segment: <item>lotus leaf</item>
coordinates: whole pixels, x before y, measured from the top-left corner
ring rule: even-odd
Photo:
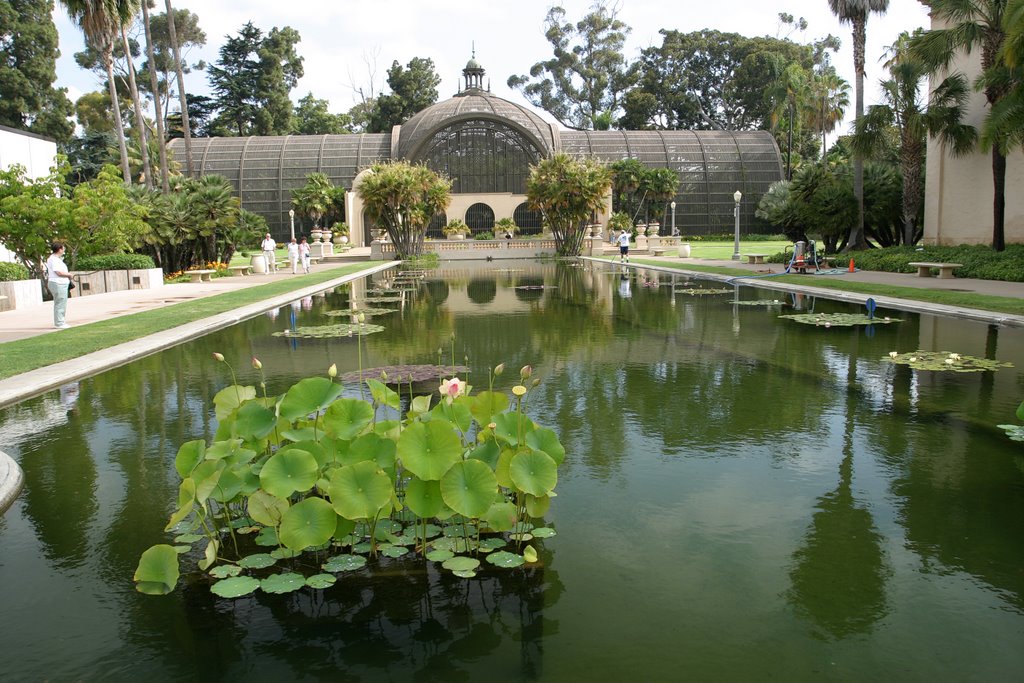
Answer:
[[[455,556],[454,553],[449,550],[434,549],[426,554],[426,559],[437,562],[443,562]]]
[[[337,438],[350,441],[363,432],[372,423],[374,414],[372,406],[368,402],[356,399],[342,398],[331,404],[327,409],[323,417],[324,427],[328,434]]]
[[[528,541],[533,540],[534,536],[530,533],[526,532],[517,532],[509,535],[510,539],[518,541]]]
[[[538,561],[538,555],[536,550],[531,546],[526,546],[523,550],[523,557],[527,563],[534,563]]]
[[[340,516],[336,516],[336,527],[333,538],[343,541],[345,539],[351,534],[355,527],[355,522]]]
[[[445,527],[443,530],[443,535],[452,538],[460,538],[464,537],[468,534],[475,535],[478,530],[475,524],[469,523],[459,523]]]
[[[461,462],[462,444],[459,437],[448,422],[432,421],[428,423],[413,423],[401,433],[397,446],[397,454],[403,465],[409,472],[424,480],[439,480],[457,462]]]
[[[467,396],[460,396],[450,405],[444,402],[439,402],[430,412],[431,418],[441,421],[448,421],[456,425],[460,431],[464,433],[468,432],[472,425],[473,417],[469,408],[469,403],[472,399]]]
[[[684,294],[692,296],[731,294],[735,290],[731,288],[727,289],[721,288],[677,288],[673,293]]]
[[[357,570],[365,566],[367,562],[366,558],[358,555],[338,555],[329,559],[322,567],[325,571],[334,573]]]
[[[224,598],[236,598],[245,596],[251,594],[261,586],[260,581],[252,577],[244,576],[235,576],[237,577],[228,578],[221,580],[213,584],[210,589],[212,593]]]
[[[240,566],[232,564],[223,564],[212,568],[209,574],[215,578],[222,579],[237,576],[241,573],[242,568]]]
[[[279,453],[291,450],[300,450],[311,454],[315,459],[319,468],[323,468],[333,461],[333,455],[329,455],[324,445],[312,440],[303,440],[285,445],[277,451]],[[329,440],[328,445],[333,446],[333,442]]]
[[[280,498],[286,498],[296,491],[308,491],[317,481],[318,466],[314,457],[308,452],[296,449],[275,453],[264,465],[260,473],[260,482],[263,489],[267,492]]]
[[[544,496],[557,485],[557,466],[552,458],[546,452],[533,450],[519,453],[512,458],[509,465],[509,474],[516,487],[520,490],[535,496]]]
[[[214,491],[225,468],[223,462],[210,460],[202,462],[193,469],[191,478],[195,483],[195,498],[196,502],[201,504],[207,500]]]
[[[369,307],[365,308],[361,308],[356,311],[346,309],[344,310],[334,310],[324,312],[324,315],[331,317],[343,317],[355,315],[357,313],[362,313],[367,317],[379,315],[384,315],[398,311],[398,309],[380,308],[374,308]]]
[[[205,459],[212,460],[226,459],[235,454],[243,444],[243,440],[239,438],[233,438],[214,442],[205,451]]]
[[[506,531],[511,530],[514,526],[517,518],[516,511],[516,504],[507,501],[505,502],[495,503],[491,505],[484,517],[488,527],[494,531]]]
[[[332,505],[337,513],[350,520],[372,518],[386,505],[390,502],[393,494],[393,487],[391,481],[378,467],[375,462],[361,462],[343,467],[335,471],[331,478],[329,489]]]
[[[406,486],[404,501],[411,511],[419,517],[426,519],[435,517],[444,505],[441,493],[440,482],[435,480],[425,481],[418,478],[412,478]]]
[[[258,553],[244,557],[239,560],[239,566],[248,569],[260,569],[272,566],[276,563],[276,558],[267,553]]]
[[[199,535],[190,533],[182,534],[175,536],[174,541],[178,543],[183,543],[190,544],[202,539],[204,537]]]
[[[343,387],[324,377],[309,377],[301,380],[289,389],[280,403],[279,412],[282,418],[291,421],[323,410],[335,401],[343,393]]]
[[[255,386],[248,386],[232,385],[220,390],[214,397],[215,413],[217,420],[222,421],[232,415],[239,406],[248,400],[256,398],[257,395]]]
[[[437,550],[446,550],[454,552],[467,552],[475,548],[475,541],[468,540],[464,538],[440,538],[431,542],[431,546]]]
[[[268,436],[273,430],[277,423],[277,417],[274,411],[263,406],[256,401],[249,401],[241,406],[238,410],[234,425],[234,433],[243,439],[262,439]]]
[[[455,556],[444,561],[442,565],[444,568],[453,571],[470,571],[474,570],[480,566],[480,561],[474,558],[462,556]]]
[[[370,390],[373,401],[380,405],[386,406],[400,411],[400,397],[396,392],[377,379],[371,378],[364,380]]]
[[[136,590],[142,593],[152,595],[164,595],[172,592],[179,578],[178,554],[172,546],[164,544],[159,544],[147,549],[142,555],[134,575]]]
[[[539,427],[532,431],[527,433],[525,441],[533,449],[547,453],[557,465],[561,465],[565,456],[565,450],[563,446],[560,442],[557,435],[553,430],[543,427]]]
[[[328,542],[334,534],[337,524],[337,514],[331,504],[322,498],[310,497],[290,507],[283,515],[280,526],[279,535],[282,543],[291,550],[299,551]]]
[[[184,554],[189,552],[193,549],[191,545],[175,545],[171,547],[173,547],[178,554]]]
[[[497,490],[497,483],[493,470],[480,460],[464,460],[453,465],[441,479],[441,492],[444,502],[457,513],[470,518],[482,517],[490,508]]]
[[[888,356],[882,359],[898,365],[907,365],[916,370],[943,371],[964,373],[973,372],[993,371],[1014,366],[1010,363],[942,351],[936,352],[919,350],[894,356]]]
[[[489,466],[492,470],[496,468],[500,454],[500,449],[497,443],[491,439],[475,446],[467,457],[473,459],[483,462]]]
[[[380,332],[384,330],[383,326],[366,323],[360,324],[346,323],[320,326],[303,326],[272,333],[276,337],[299,338],[315,339],[320,338],[330,338],[360,336],[364,336]]]
[[[532,530],[532,533],[535,538],[549,538],[558,534],[555,529],[548,527],[541,527]]]
[[[519,412],[508,412],[495,416],[493,420],[496,426],[494,432],[497,437],[509,445],[514,446],[519,445],[521,437],[525,437],[525,434],[535,429],[535,426],[531,419]]]
[[[292,592],[306,585],[305,577],[300,574],[291,572],[269,575],[260,582],[260,588],[267,593],[278,594],[283,594]]]
[[[509,408],[509,401],[506,394],[498,392],[487,391],[483,391],[470,399],[470,411],[479,424],[486,425],[490,423],[494,415],[500,414]]]
[[[525,502],[525,506],[528,514],[532,517],[541,517],[546,514],[550,506],[551,500],[550,496],[535,496],[527,494]]]
[[[177,472],[182,479],[188,478],[191,474],[193,470],[204,458],[207,443],[203,440],[195,440],[184,443],[179,449],[175,459],[175,468]]]
[[[280,545],[276,529],[272,527],[265,527],[257,535],[255,539],[255,544],[264,547],[271,547]]]
[[[465,571],[452,571],[452,574],[460,578],[468,579],[473,578],[478,574],[474,571],[469,570]]]
[[[504,539],[497,537],[490,537],[481,540],[479,543],[479,550],[482,552],[490,552],[503,547],[507,544]]]
[[[342,460],[343,464],[352,464],[368,460],[374,462],[382,469],[388,470],[394,467],[396,455],[396,443],[390,439],[383,438],[375,433],[369,433],[361,436],[351,443],[347,454]]]
[[[279,547],[271,551],[270,554],[274,559],[279,560],[293,558],[301,555],[302,552],[283,547]]]
[[[244,471],[240,475],[238,470],[233,468],[224,470],[219,477],[212,493],[211,497],[218,502],[225,503],[233,500],[242,492]]]
[[[525,559],[520,555],[515,554],[505,551],[490,553],[487,557],[488,562],[497,566],[507,568],[512,568],[520,566],[525,563]]]
[[[401,557],[409,552],[409,548],[391,545],[386,547],[381,547],[380,553],[386,557],[395,558]]]
[[[204,571],[208,569],[216,562],[218,552],[220,545],[219,541],[216,539],[209,539],[205,550],[203,559],[198,562],[199,569]]]
[[[902,320],[888,317],[880,318],[858,313],[804,313],[802,314],[790,314],[777,316],[781,318],[790,319],[803,324],[825,327],[849,327],[861,325],[886,324],[900,322]]]
[[[326,589],[333,585],[336,581],[336,577],[330,574],[317,574],[307,578],[305,581],[306,585],[315,589]]]
[[[509,488],[513,488],[514,484],[510,475],[510,464],[512,459],[515,455],[516,451],[509,449],[503,449],[500,455],[495,470],[496,479],[500,487]]]
[[[404,297],[400,295],[380,295],[376,296],[368,296],[364,297],[364,301],[371,304],[392,303],[397,303],[403,301]]]
[[[352,551],[356,553],[367,553],[371,551],[373,547],[371,543],[367,542],[361,542],[363,543],[358,543],[352,546]]]
[[[758,300],[736,300],[728,302],[729,304],[743,306],[785,306],[787,304],[781,300],[775,299],[760,299]]]

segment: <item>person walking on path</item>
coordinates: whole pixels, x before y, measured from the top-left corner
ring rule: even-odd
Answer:
[[[266,262],[268,273],[277,273],[277,268],[275,251],[276,249],[276,243],[272,238],[270,233],[267,233],[261,244],[261,248]]]
[[[624,229],[620,234],[617,240],[620,251],[620,262],[628,263],[629,261],[628,255],[630,239],[630,233]]]
[[[298,252],[300,256],[303,270],[305,274],[309,274],[310,270],[310,248],[305,237],[303,237],[298,247]]]
[[[47,275],[47,286],[53,298],[54,305],[53,318],[55,328],[62,329],[69,327],[65,320],[71,277],[69,270],[63,259],[65,248],[63,244],[53,243],[51,247],[51,254],[46,263]]]
[[[297,274],[299,254],[299,247],[295,238],[292,238],[287,247],[288,260],[290,265],[292,274]]]

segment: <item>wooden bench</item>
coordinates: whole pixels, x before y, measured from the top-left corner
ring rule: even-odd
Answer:
[[[204,269],[200,270],[185,271],[190,277],[190,281],[194,283],[198,283],[203,281],[212,282],[212,275],[217,271],[210,269]]]
[[[932,269],[938,269],[938,279],[953,279],[953,270],[962,266],[962,264],[956,263],[930,262],[913,262],[908,265],[917,267],[918,271],[917,275],[920,277],[931,277],[931,273]]]
[[[652,251],[653,255],[657,257],[658,256],[663,256],[667,250],[663,248],[653,248]]]
[[[743,255],[747,258],[747,264],[763,264],[767,254],[747,254]]]
[[[252,265],[238,265],[228,267],[228,270],[231,276],[244,276],[252,274]]]

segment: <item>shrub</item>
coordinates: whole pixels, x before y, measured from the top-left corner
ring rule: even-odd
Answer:
[[[149,269],[157,267],[150,256],[141,254],[108,254],[104,255],[90,256],[79,258],[76,264],[76,269],[88,271],[110,270]]]
[[[473,235],[473,239],[478,240],[494,240],[494,235],[489,231],[485,231],[483,232],[477,233]]]
[[[24,265],[17,263],[0,262],[0,281],[10,281],[25,280],[29,279],[29,271]]]

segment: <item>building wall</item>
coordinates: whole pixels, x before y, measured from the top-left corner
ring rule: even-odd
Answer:
[[[978,150],[964,157],[954,158],[933,138],[928,139],[925,192],[925,209],[923,243],[933,245],[972,244],[991,244],[993,231],[993,186],[991,154]],[[1006,243],[1024,243],[1024,194],[1019,191],[1024,185],[1024,153],[1018,148],[1007,157],[1005,192],[1006,206],[1004,224]],[[987,105],[983,93],[971,93],[967,122],[979,129],[987,112]],[[962,55],[956,65],[972,82],[980,72],[980,52],[976,51],[969,55]],[[932,79],[930,87],[938,85],[943,78],[937,77]],[[943,28],[933,20],[932,28]]]
[[[16,164],[26,168],[26,173],[29,178],[38,178],[48,174],[56,159],[56,142],[47,138],[0,125],[0,169],[5,170]],[[14,254],[0,244],[0,261],[15,262]]]

